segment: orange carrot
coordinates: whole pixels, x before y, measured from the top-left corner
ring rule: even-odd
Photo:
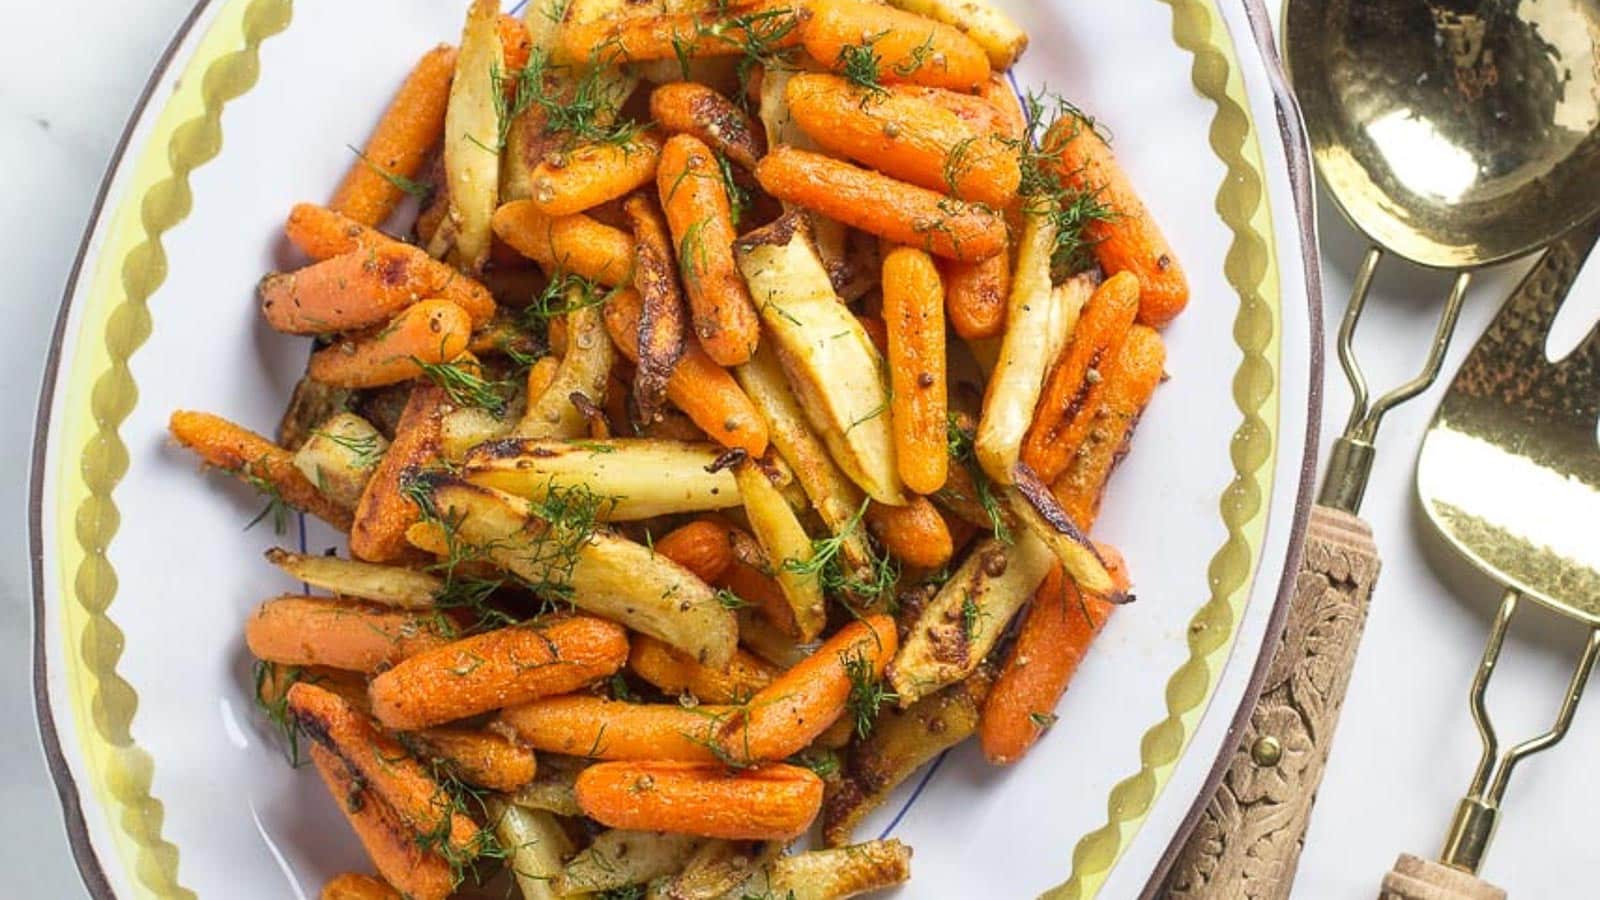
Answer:
[[[726,367],[747,362],[760,337],[760,321],[746,283],[735,263],[732,246],[737,235],[733,225],[731,203],[712,151],[702,141],[684,133],[671,137],[663,150],[657,181],[660,198],[678,253],[678,261],[687,293],[695,333],[710,359]]]
[[[437,459],[440,445],[442,417],[454,407],[444,389],[430,382],[419,382],[413,387],[396,427],[394,439],[368,480],[356,509],[350,539],[350,554],[359,559],[375,562],[393,562],[407,555],[409,545],[405,538],[407,528],[421,519],[421,509],[402,489],[408,473]]]
[[[1048,378],[1022,449],[1022,458],[1044,481],[1052,481],[1065,469],[1095,421],[1101,396],[1109,388],[1099,369],[1117,355],[1140,308],[1140,284],[1132,273],[1123,271],[1102,282],[1085,305],[1067,347]]]
[[[505,709],[498,721],[534,750],[602,760],[673,760],[689,762],[715,762],[718,757],[714,742],[717,728],[736,712],[730,708],[706,706],[690,709],[677,704],[636,704],[583,694],[549,697]]]
[[[381,798],[377,797],[340,757],[318,744],[313,744],[310,751],[311,758],[329,792],[350,823],[379,873],[387,881],[412,900],[445,900],[454,889],[456,881],[449,864],[438,854],[426,849],[418,837]]]
[[[343,873],[333,878],[325,884],[320,894],[320,900],[403,900],[402,895],[388,884],[377,878],[353,873]]]
[[[471,318],[455,304],[442,300],[426,300],[405,309],[390,323],[374,333],[345,337],[313,354],[307,371],[313,379],[337,387],[361,389],[399,383],[422,375],[421,363],[438,364],[451,361],[467,349],[472,330]]]
[[[442,44],[425,54],[405,81],[368,140],[361,157],[347,173],[328,206],[362,224],[376,227],[389,217],[405,193],[396,180],[416,178],[443,133],[446,108],[456,60],[456,49]]]
[[[294,272],[269,274],[259,285],[263,313],[271,327],[289,334],[320,334],[358,329],[381,324],[412,303],[428,297],[450,300],[468,312],[475,325],[487,322],[494,312],[494,301],[487,289],[480,283],[431,258],[420,249],[392,241],[384,246],[360,249],[321,261]]]
[[[906,506],[894,507],[875,502],[869,504],[865,517],[869,531],[890,554],[910,566],[935,571],[949,562],[954,552],[954,542],[949,529],[936,507],[926,497],[916,496]]]
[[[293,454],[254,432],[220,417],[205,413],[179,410],[173,413],[169,421],[169,429],[174,439],[197,454],[205,463],[231,473],[257,489],[271,494],[271,499],[316,516],[342,531],[351,530],[352,514],[322,494],[294,465]]]
[[[747,114],[731,101],[708,86],[690,81],[663,84],[651,93],[650,106],[652,118],[669,132],[691,135],[739,165],[751,170],[766,151],[765,133],[756,128]]]
[[[726,525],[711,519],[700,519],[678,528],[653,542],[655,552],[685,568],[707,583],[715,583],[733,562],[733,552]]]
[[[678,695],[689,694],[703,703],[726,704],[742,704],[776,677],[777,671],[773,666],[743,650],[737,650],[727,669],[721,670],[706,666],[657,639],[641,635],[633,639],[630,652],[629,669],[665,693]]]
[[[828,217],[899,244],[921,248],[941,257],[975,262],[994,256],[1006,247],[1006,225],[1000,216],[982,208],[819,154],[782,146],[772,149],[757,167],[756,176],[765,191],[777,198],[814,210]]]
[[[914,98],[939,107],[955,115],[975,134],[1013,136],[1008,131],[1005,118],[996,106],[981,96],[938,88],[915,85],[893,84],[885,87],[888,92],[895,95]]]
[[[409,658],[375,678],[370,686],[374,712],[385,725],[399,729],[426,727],[572,690],[616,672],[627,660],[628,646],[625,630],[611,622],[591,617],[576,616],[545,624],[530,624],[493,630]]]
[[[559,160],[544,160],[531,173],[531,203],[535,210],[552,217],[576,214],[625,195],[646,184],[655,176],[661,153],[661,142],[647,131],[624,143],[596,143],[577,147],[561,155]]]
[[[796,124],[821,147],[864,164],[894,178],[967,200],[1005,209],[1016,199],[1021,177],[1016,147],[1003,137],[974,130],[953,112],[920,98],[900,92],[875,93],[834,75],[800,74],[789,79],[785,97]]]
[[[945,303],[944,288],[933,260],[923,251],[897,246],[883,260],[883,315],[887,328],[888,347],[887,364],[891,380],[891,419],[898,470],[907,487],[918,494],[931,494],[943,487],[948,473]]]
[[[575,787],[578,802],[584,813],[607,827],[682,833],[729,840],[790,840],[804,833],[820,811],[824,782],[811,770],[777,763],[735,772],[720,765],[673,762],[611,762],[591,766],[579,774]]]
[[[768,433],[765,421],[731,375],[710,359],[697,341],[687,341],[684,352],[668,381],[667,397],[714,440],[726,446],[744,449],[753,456],[764,455],[768,442]],[[642,305],[640,295],[630,290],[616,292],[606,303],[604,313],[607,329],[620,352],[633,362],[638,360],[638,326]]]
[[[1139,323],[1156,328],[1164,327],[1179,315],[1189,302],[1189,289],[1183,269],[1161,229],[1138,196],[1128,176],[1117,163],[1109,147],[1092,126],[1078,118],[1069,116],[1056,123],[1044,137],[1044,154],[1055,159],[1057,176],[1065,187],[1093,195],[1111,211],[1111,216],[1089,222],[1084,231],[1099,264],[1109,276],[1128,270],[1138,277],[1140,284]]]
[[[497,734],[462,728],[436,728],[410,734],[411,741],[448,768],[455,776],[466,783],[497,791],[512,792],[531,782],[537,774],[536,760],[532,751]]]
[[[607,286],[627,284],[633,269],[633,241],[627,233],[581,214],[556,218],[545,216],[527,199],[501,205],[492,219],[493,228],[500,238],[546,270],[547,274],[571,273]]]
[[[1068,514],[1079,524],[1094,519],[1110,473],[1127,449],[1128,440],[1141,414],[1164,377],[1165,350],[1158,333],[1148,327],[1136,325],[1129,332],[1116,358],[1101,370],[1102,384],[1107,387],[1100,393],[1089,432],[1070,461],[1067,469],[1053,482],[1052,489]]]
[[[999,134],[1012,141],[1022,141],[1026,131],[1026,119],[1016,89],[1005,76],[994,72],[979,90],[979,96],[993,108],[999,117],[991,128],[990,133]]]
[[[333,210],[310,203],[298,203],[292,209],[285,226],[285,234],[294,245],[314,260],[322,260],[364,249],[382,246],[393,239],[379,231]]]
[[[563,30],[556,61],[567,63],[595,62],[604,64],[740,56],[748,46],[763,47],[768,53],[799,45],[799,24],[809,14],[804,6],[791,0],[756,0],[719,5],[719,11],[624,17],[606,17],[590,23],[569,23]]]
[[[808,54],[821,63],[842,71],[852,56],[876,54],[878,74],[884,82],[906,82],[973,92],[990,77],[991,67],[987,55],[976,43],[955,28],[909,12],[860,0],[811,0],[812,16],[801,25],[802,40]]]
[[[252,654],[262,660],[289,666],[325,666],[337,669],[371,673],[416,654],[445,645],[451,639],[443,632],[450,627],[449,621],[392,608],[321,597],[284,596],[262,603],[246,621],[245,641]]]
[[[784,759],[806,747],[843,715],[856,684],[879,680],[899,646],[894,620],[887,615],[873,615],[845,626],[808,657],[755,694],[743,707],[744,714],[723,727],[720,742],[728,757],[743,761]]]
[[[715,586],[731,592],[785,634],[795,638],[799,632],[795,617],[781,586],[771,574],[772,566],[759,544],[751,534],[730,525],[728,533],[733,551],[733,561]]]
[[[965,340],[979,340],[998,337],[1004,332],[1012,271],[1010,253],[1003,250],[989,259],[973,263],[945,261],[943,267],[947,311],[953,330]]]
[[[1115,606],[1096,596],[1082,592],[1056,565],[1039,588],[1022,620],[1014,646],[982,708],[979,731],[980,743],[986,758],[995,765],[1009,764],[1020,758],[1054,721],[1054,712],[1085,652],[1107,621]],[[1113,547],[1096,545],[1118,582],[1119,590],[1128,589],[1125,565]]]
[[[397,740],[378,729],[366,715],[360,713],[335,694],[302,681],[288,690],[288,713],[304,733],[321,746],[337,754],[357,777],[396,812],[400,819],[418,834],[437,834],[454,852],[473,856],[482,841],[479,828],[468,816],[455,810],[449,794],[416,758]]]
[[[633,233],[635,266],[633,286],[642,299],[638,334],[639,355],[633,382],[634,398],[641,421],[652,422],[659,418],[666,398],[667,385],[685,346],[685,313],[673,248],[667,225],[657,204],[647,196],[637,195],[626,200],[624,209]]]
[[[503,13],[498,16],[497,27],[502,48],[504,69],[503,88],[508,101],[514,101],[518,82],[516,75],[526,67],[532,51],[532,41],[523,20],[517,16]]]

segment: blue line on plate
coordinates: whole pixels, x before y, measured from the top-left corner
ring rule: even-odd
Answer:
[[[887,838],[894,830],[916,802],[923,791],[931,781],[945,760],[950,751],[943,751],[929,768],[908,799],[889,824],[879,836],[879,840]]]
[[[299,550],[301,554],[305,554],[307,549],[306,524],[305,513],[302,512],[297,514],[298,524],[298,539]],[[303,593],[308,595],[312,593],[308,583],[302,582]]]

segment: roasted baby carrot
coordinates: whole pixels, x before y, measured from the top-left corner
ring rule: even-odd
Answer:
[[[601,223],[583,214],[553,218],[540,213],[530,200],[519,200],[501,205],[491,221],[496,234],[518,251],[544,268],[548,274],[570,273],[607,286],[627,284],[633,270],[633,241],[626,232]]]
[[[503,86],[508,104],[514,102],[518,83],[517,75],[526,67],[532,52],[532,41],[527,28],[522,19],[514,15],[503,13],[498,16],[497,27],[502,49],[504,67]]]
[[[641,421],[652,422],[660,418],[670,377],[684,351],[686,330],[686,315],[673,248],[666,221],[655,201],[643,195],[636,195],[627,200],[623,207],[633,234],[635,267],[632,282],[642,301],[638,330],[638,355],[633,383],[634,400]]]
[[[657,177],[659,195],[678,253],[678,264],[687,292],[693,329],[707,355],[721,366],[732,366],[747,362],[760,337],[760,320],[748,288],[735,263],[732,244],[737,235],[733,224],[731,203],[717,163],[709,147],[689,134],[678,134],[669,139],[661,155],[661,165]]]
[[[439,457],[442,417],[455,407],[445,390],[432,382],[418,382],[413,387],[396,427],[395,438],[368,480],[356,509],[350,537],[350,550],[353,557],[372,562],[391,562],[404,558],[410,546],[405,538],[406,529],[421,519],[421,508],[405,493],[404,484],[409,472],[435,460]]]
[[[576,147],[560,155],[559,159],[542,161],[532,172],[530,202],[537,211],[552,217],[576,214],[621,197],[646,184],[654,177],[661,157],[661,143],[653,134],[642,132],[626,142],[593,143]]]
[[[766,134],[756,128],[748,115],[730,100],[708,86],[690,81],[662,84],[651,93],[650,106],[652,118],[669,132],[691,135],[744,168],[751,170],[766,151]]]
[[[965,340],[979,340],[1000,337],[1005,327],[1012,272],[1010,253],[1004,249],[993,257],[977,262],[944,261],[942,269],[946,293],[946,308],[952,329]]]
[[[358,711],[336,695],[317,686],[301,682],[289,688],[287,713],[313,741],[338,755],[361,781],[419,835],[440,834],[440,845],[447,845],[452,852],[469,856],[475,854],[482,840],[478,826],[466,815],[454,808],[453,799],[432,775],[399,741],[377,728],[368,716]]]
[[[1043,480],[1052,481],[1065,469],[1092,426],[1101,402],[1100,398],[1109,388],[1099,369],[1117,355],[1140,309],[1140,283],[1132,273],[1123,271],[1102,282],[1085,305],[1066,349],[1049,375],[1023,447],[1022,458]]]
[[[884,257],[882,278],[883,316],[887,331],[888,352],[886,361],[891,381],[891,419],[898,470],[907,487],[918,494],[932,494],[944,486],[948,470],[945,302],[944,287],[934,261],[925,252],[907,247],[896,247]]]
[[[1065,510],[1081,527],[1095,517],[1109,476],[1126,451],[1131,434],[1155,390],[1164,378],[1165,349],[1159,334],[1151,328],[1135,325],[1129,332],[1118,354],[1100,373],[1104,390],[1099,392],[1090,430],[1069,462],[1068,467],[1052,484],[1052,489]]]
[[[890,554],[907,565],[926,570],[938,570],[949,562],[955,550],[953,538],[943,517],[926,497],[916,496],[905,506],[896,507],[874,502],[868,505],[865,517],[868,530]]]
[[[667,384],[667,397],[714,440],[726,446],[744,449],[753,456],[764,455],[768,442],[768,430],[765,421],[728,371],[712,361],[697,341],[689,340]],[[604,312],[607,329],[620,352],[633,362],[638,360],[638,325],[642,307],[642,299],[630,289],[616,293],[607,301]]]
[[[442,856],[425,847],[419,838],[382,799],[376,796],[339,756],[318,744],[313,744],[310,751],[311,758],[330,794],[350,823],[379,873],[387,881],[412,900],[445,900],[455,888],[456,881],[451,867]]]
[[[648,704],[630,703],[584,694],[549,697],[505,709],[498,721],[534,750],[592,759],[617,760],[673,760],[689,762],[716,762],[715,740],[717,728],[736,713],[730,708],[704,706],[690,709],[678,704]]]
[[[1138,277],[1140,285],[1139,323],[1156,328],[1165,327],[1183,311],[1189,300],[1189,288],[1182,266],[1160,228],[1139,197],[1125,171],[1117,163],[1108,145],[1091,124],[1075,116],[1063,117],[1044,137],[1042,153],[1052,161],[1063,187],[1092,195],[1112,213],[1089,222],[1083,232],[1091,243],[1096,260],[1109,276],[1128,270]]]
[[[269,274],[258,286],[263,313],[271,327],[289,334],[320,334],[358,329],[384,323],[413,302],[430,297],[449,300],[466,310],[477,325],[488,321],[494,313],[494,301],[487,289],[480,283],[431,258],[420,249],[394,241],[382,246],[359,249],[312,264],[295,272]]]
[[[846,70],[852,59],[874,54],[877,58],[877,74],[884,82],[906,82],[972,92],[988,79],[992,68],[983,49],[955,28],[909,12],[860,0],[813,0],[808,4],[812,15],[799,27],[806,52],[820,63],[840,71]]]
[[[293,454],[252,431],[220,417],[205,413],[179,410],[173,413],[169,421],[169,431],[179,443],[193,451],[207,464],[229,472],[257,489],[270,495],[271,500],[317,516],[342,531],[351,530],[352,514],[321,493],[293,463]]]
[[[875,93],[837,76],[822,74],[797,74],[788,81],[785,97],[795,121],[819,146],[901,180],[995,208],[1005,208],[1015,200],[1021,178],[1017,148],[1005,138],[972,128],[954,113],[924,99],[901,92]]]
[[[402,895],[392,887],[380,879],[354,873],[344,873],[336,876],[325,884],[320,894],[320,900],[403,900]]]
[[[528,624],[494,630],[413,656],[376,677],[370,686],[374,713],[388,727],[404,730],[427,727],[544,697],[568,692],[615,672],[626,662],[628,646],[625,630],[610,621],[576,615],[547,624]]]
[[[981,748],[990,763],[1001,765],[1017,761],[1055,721],[1054,711],[1090,644],[1106,623],[1115,605],[1080,590],[1057,564],[1035,594],[1032,604],[1023,616],[1013,648],[982,708],[979,731]],[[1128,587],[1125,565],[1113,547],[1096,545],[1123,591]]]
[[[630,670],[665,693],[677,695],[691,695],[702,703],[723,704],[738,704],[746,702],[778,674],[776,668],[743,650],[737,650],[726,671],[706,666],[657,639],[642,635],[633,638],[629,661]]]
[[[404,195],[403,180],[416,179],[432,149],[442,138],[447,103],[457,55],[455,48],[441,44],[423,56],[401,87],[374,130],[359,158],[351,167],[330,201],[330,208],[362,224],[376,227],[388,218]]]
[[[793,612],[778,582],[770,573],[771,565],[752,536],[740,530],[730,530],[729,534],[734,551],[733,561],[716,584],[721,588],[729,591],[779,630],[793,638],[799,631]]]
[[[569,23],[563,30],[556,61],[571,63],[593,62],[603,64],[741,56],[752,46],[770,53],[799,45],[800,37],[798,26],[809,14],[805,6],[790,0],[758,0],[723,4],[715,11],[620,17],[608,17],[585,23]]]
[[[995,110],[998,116],[996,123],[991,126],[989,133],[997,134],[1013,142],[1019,142],[1024,138],[1026,130],[1026,117],[1016,89],[1005,76],[994,72],[979,90],[979,96]]]
[[[370,334],[348,335],[313,353],[308,369],[311,378],[336,387],[361,389],[399,383],[423,375],[421,364],[440,364],[453,360],[467,349],[472,330],[471,318],[455,304],[442,300],[425,300],[403,310],[387,325]]]
[[[333,210],[310,203],[298,203],[292,209],[285,226],[285,234],[294,245],[314,260],[324,260],[360,249],[382,246],[393,239],[379,231]]]
[[[721,765],[672,762],[612,762],[593,765],[579,774],[575,787],[578,803],[585,814],[608,827],[690,834],[728,840],[790,840],[805,832],[820,810],[824,782],[809,769],[776,763],[734,772]]]
[[[999,214],[823,155],[782,146],[772,149],[757,166],[756,175],[763,189],[776,198],[799,205],[895,243],[918,247],[945,258],[969,261],[985,260],[1005,249],[1006,226]]]
[[[372,673],[415,654],[449,644],[451,623],[435,616],[323,597],[285,596],[261,603],[245,623],[245,641],[252,654],[262,660],[289,666],[324,666],[336,669]]]
[[[655,540],[652,545],[656,552],[690,571],[707,583],[716,583],[733,562],[733,552],[727,525],[712,519],[700,519],[680,527]]]
[[[461,781],[494,791],[513,792],[531,782],[537,774],[537,764],[533,751],[498,734],[463,728],[434,728],[408,735],[411,742],[444,766]]]

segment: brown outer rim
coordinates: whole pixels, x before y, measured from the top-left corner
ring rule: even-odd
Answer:
[[[1238,738],[1254,711],[1272,660],[1272,650],[1283,635],[1302,557],[1304,537],[1313,500],[1319,455],[1325,355],[1323,310],[1313,171],[1308,143],[1299,107],[1288,85],[1267,12],[1262,0],[1241,0],[1275,97],[1278,123],[1294,195],[1296,219],[1301,235],[1312,348],[1309,357],[1309,383],[1305,446],[1290,537],[1289,552],[1261,646],[1245,692],[1235,712],[1207,778],[1140,895],[1140,900],[1160,900],[1160,891],[1176,859],[1205,812],[1209,802],[1228,770]]]
[[[1270,659],[1264,654],[1284,629],[1313,496],[1320,439],[1324,365],[1322,297],[1310,160],[1299,110],[1286,84],[1267,13],[1260,0],[1239,0],[1245,9],[1276,100],[1280,136],[1283,141],[1293,190],[1305,269],[1311,343],[1306,438],[1290,539],[1290,549],[1256,666],[1205,783],[1140,896],[1153,899],[1179,851],[1204,812],[1206,802],[1226,772],[1235,738],[1255,707]],[[176,31],[152,69],[109,160],[63,293],[46,360],[34,430],[28,509],[30,567],[32,584],[34,709],[41,742],[56,789],[74,862],[88,894],[95,900],[117,900],[89,837],[76,782],[64,757],[48,699],[44,620],[42,509],[45,455],[66,325],[91,240],[103,214],[112,183],[158,83],[165,77],[180,47],[212,0],[198,0]]]

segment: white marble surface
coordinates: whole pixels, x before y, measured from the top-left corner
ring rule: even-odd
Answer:
[[[81,897],[33,725],[29,663],[29,596],[25,531],[26,469],[37,388],[54,313],[102,172],[149,69],[190,6],[187,0],[144,0],[122,5],[63,0],[44,5],[5,0],[10,39],[0,64],[0,170],[7,173],[8,216],[0,217],[0,269],[8,275],[7,328],[15,351],[0,356],[0,443],[14,469],[0,484],[0,502],[12,525],[0,550],[0,758],[0,873],[8,895],[47,898]],[[1388,558],[1295,891],[1297,898],[1365,898],[1399,850],[1433,853],[1475,758],[1477,745],[1464,700],[1498,591],[1440,549],[1417,514],[1411,480],[1415,449],[1438,395],[1437,389],[1389,417],[1366,510]],[[1600,774],[1585,761],[1600,743],[1600,708],[1588,708],[1564,745],[1518,770],[1485,875],[1521,898],[1588,896],[1593,890],[1574,886],[1600,863],[1600,850],[1587,829],[1600,796]],[[1532,610],[1518,620],[1490,699],[1507,736],[1536,731],[1552,712],[1580,637],[1551,617]],[[1383,271],[1361,338],[1378,385],[1405,377],[1424,344],[1447,279],[1392,264]],[[1329,324],[1336,322],[1363,245],[1335,214],[1323,212]],[[1482,329],[1516,276],[1514,267],[1482,277],[1469,300],[1451,368]],[[1336,373],[1330,373],[1326,439],[1331,439],[1344,419],[1349,395]],[[70,48],[71,65],[61,65],[62,48]],[[1583,298],[1592,311],[1600,291]]]

